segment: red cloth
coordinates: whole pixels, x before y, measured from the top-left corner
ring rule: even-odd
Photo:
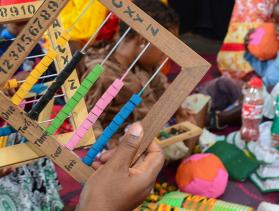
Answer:
[[[0,6],[2,6],[16,4],[24,3],[36,1],[34,0],[0,0]]]

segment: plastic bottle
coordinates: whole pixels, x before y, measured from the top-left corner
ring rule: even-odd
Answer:
[[[276,98],[275,103],[275,114],[271,130],[271,135],[272,133],[273,140],[279,141],[279,94]]]
[[[249,81],[248,85],[248,89],[244,90],[244,95],[242,111],[242,122],[241,135],[242,139],[248,142],[252,141],[256,141],[259,137],[259,125],[262,120],[263,112],[264,99],[263,96],[263,85],[262,80],[256,77],[254,77]]]

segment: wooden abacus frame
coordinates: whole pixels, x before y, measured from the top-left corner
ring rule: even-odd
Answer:
[[[16,145],[3,148],[0,148],[0,168],[8,166],[17,166],[41,157],[45,156],[45,153],[42,152],[35,149],[34,148],[30,149],[30,145],[26,144],[20,144]],[[7,14],[0,19],[0,24],[17,21],[20,21],[30,19],[33,15],[30,11],[36,11],[42,3],[44,1],[35,1],[37,2],[32,2],[21,4],[12,5],[0,7],[0,14]],[[74,130],[76,130],[77,126],[81,124],[88,114],[84,100],[82,100],[74,110],[70,119]],[[67,80],[62,88],[62,90],[65,95],[65,100],[69,99],[75,92],[80,85],[78,79],[76,71],[75,70]],[[68,44],[63,48],[58,48],[59,56],[55,59],[55,63],[56,69],[58,73],[62,70],[66,63],[71,59],[72,55]],[[48,30],[49,38],[51,40],[52,48],[56,48],[56,40],[57,38],[63,30],[63,28],[58,18],[56,19]],[[78,147],[88,146],[92,144],[95,140],[92,128],[90,129]],[[43,110],[39,118],[38,122],[45,120],[49,118],[52,107],[53,102],[50,102],[48,106]],[[55,136],[59,141],[61,143],[62,143],[69,139],[73,135],[73,131],[69,133],[66,133]],[[22,11],[16,15],[10,12],[12,11]],[[35,96],[30,93],[26,98],[33,96]],[[31,10],[30,8],[34,8]]]
[[[147,147],[182,103],[185,98],[192,90],[202,78],[210,66],[205,60],[193,51],[181,41],[151,18],[129,0],[100,0],[100,2],[113,12],[140,34],[172,59],[182,67],[182,71],[180,73],[142,121],[144,132],[142,143],[135,157],[135,160],[145,151]],[[58,165],[79,182],[84,183],[93,172],[93,169],[85,165],[74,153],[63,146],[51,136],[47,136],[43,129],[34,121],[27,117],[26,113],[16,106],[2,93],[0,93],[0,109],[1,117],[15,128],[24,136],[29,140],[30,144],[43,152]],[[50,25],[67,2],[67,0],[45,0],[42,5],[28,23],[25,28],[3,56],[0,58],[0,86],[4,84],[16,70],[23,60],[28,54],[30,50],[37,42],[44,32]],[[16,47],[20,44],[25,44],[27,50],[19,52]],[[41,21],[43,27],[35,33],[31,33],[37,28],[36,22]],[[46,20],[43,19],[43,11],[47,11],[51,16]],[[12,53],[13,50],[19,56],[16,61]],[[27,42],[23,37],[28,37],[32,38],[32,42]]]

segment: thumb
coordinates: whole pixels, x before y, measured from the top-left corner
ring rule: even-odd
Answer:
[[[140,123],[134,123],[129,127],[124,136],[113,158],[114,165],[117,167],[122,167],[129,168],[132,161],[140,145],[141,140],[143,135],[143,129]]]

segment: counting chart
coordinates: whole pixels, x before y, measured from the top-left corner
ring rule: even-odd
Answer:
[[[139,33],[169,57],[177,63],[182,66],[182,71],[172,83],[142,121],[144,132],[143,140],[139,150],[135,156],[135,160],[143,153],[151,142],[178,108],[185,98],[189,94],[206,72],[210,66],[207,62],[155,21],[147,15],[129,0],[100,0],[100,2],[124,21],[132,28]],[[1,93],[0,96],[0,115],[4,119],[24,136],[28,139],[32,148],[36,147],[38,151],[42,151],[51,159],[79,182],[84,183],[93,172],[92,167],[86,166],[92,162],[85,158],[81,159],[70,150],[57,141],[54,137],[49,135],[53,131],[42,129],[37,122],[31,119],[17,106]],[[35,45],[38,40],[54,20],[67,1],[62,1],[46,0],[31,19],[26,27],[3,56],[0,58],[0,85],[4,86],[5,83],[15,71],[30,51],[30,48]],[[144,89],[138,93],[135,93],[115,117],[105,130],[101,137],[102,140],[108,141],[111,136],[125,120],[136,106],[141,103],[141,95]],[[100,100],[99,108],[108,106],[108,99],[112,99],[117,92],[118,85],[113,86],[115,90],[107,91],[110,96],[106,95],[101,102]],[[96,80],[103,71],[101,68],[96,68],[92,77]],[[74,96],[73,103],[81,94],[85,94],[86,90],[79,90]],[[87,80],[83,84],[84,89],[94,84],[94,81]],[[90,150],[100,150],[104,142],[101,141],[97,148],[92,147]],[[25,51],[20,51],[19,47],[23,42],[26,46]],[[93,112],[97,118],[102,111],[100,108],[98,111]],[[65,109],[65,110],[76,106],[71,102]],[[63,119],[65,113],[62,113],[58,119]],[[77,52],[74,57],[81,54],[83,52]],[[50,15],[45,19],[46,12]],[[26,37],[32,38],[27,40]],[[39,26],[38,22],[42,23]],[[18,54],[15,57],[14,53]],[[159,68],[156,72],[161,70]]]
[[[36,159],[45,155],[45,153],[39,151],[34,148],[30,149],[30,145],[24,144],[19,144],[17,145],[11,146],[3,148],[0,148],[0,168],[3,167],[13,165],[21,165],[26,162]],[[44,1],[37,1],[32,3],[26,3],[0,7],[0,16],[2,16],[0,23],[5,23],[14,21],[30,19],[42,3]],[[56,96],[64,96],[65,100],[69,99],[80,85],[77,79],[77,75],[75,71],[74,71],[64,84],[62,88],[64,93]],[[75,130],[80,123],[88,114],[85,108],[85,102],[82,100],[77,107],[71,114],[71,124],[74,130]],[[63,48],[58,48],[59,55],[55,61],[56,68],[58,72],[62,70],[65,65],[71,58],[71,54],[68,44]],[[52,47],[56,47],[56,40],[58,36],[63,30],[58,17],[51,25],[48,31],[48,35],[51,40]],[[39,125],[45,127],[52,120],[49,119],[53,104],[53,99],[40,115],[38,120],[41,124]],[[94,142],[94,135],[92,129],[90,129],[79,146],[88,146]],[[56,135],[56,137],[61,143],[71,137],[73,132]],[[35,93],[30,93],[24,98],[34,97]],[[53,82],[51,81],[44,84],[44,85],[49,86]],[[32,101],[28,101],[25,103],[32,103]],[[45,92],[41,93],[44,94]],[[44,124],[41,123],[45,122]]]

